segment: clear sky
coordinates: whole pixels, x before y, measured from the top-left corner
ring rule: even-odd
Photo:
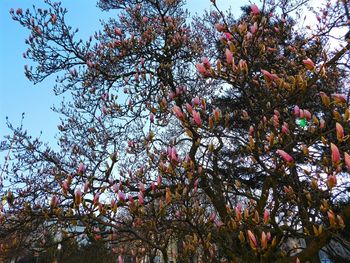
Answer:
[[[44,6],[43,0],[0,0],[0,136],[2,141],[3,136],[9,133],[5,124],[7,115],[12,123],[16,125],[20,123],[22,113],[25,113],[24,126],[33,136],[37,136],[43,131],[42,140],[52,143],[57,130],[57,126],[59,122],[59,116],[50,110],[53,104],[58,105],[61,99],[53,95],[54,78],[50,78],[34,86],[24,75],[24,65],[30,62],[22,57],[22,54],[27,48],[24,41],[28,36],[29,32],[23,28],[16,22],[12,20],[9,12],[10,8],[16,9],[20,7],[24,10],[31,7],[34,3],[37,7]],[[95,30],[100,28],[99,20],[107,18],[110,14],[100,11],[96,6],[97,0],[61,0],[63,6],[68,9],[67,19],[69,24],[74,28],[79,27],[79,36],[84,39],[93,34]],[[206,8],[210,7],[210,0],[188,0],[188,8],[191,13],[200,13]],[[248,2],[243,0],[234,1],[232,0],[217,0],[219,7],[224,10],[230,7],[238,14],[242,2],[248,4]]]

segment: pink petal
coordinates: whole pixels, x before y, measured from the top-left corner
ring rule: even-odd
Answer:
[[[337,137],[338,141],[342,141],[344,136],[344,131],[342,125],[337,122],[336,125],[336,129]]]
[[[315,67],[314,63],[310,58],[306,58],[308,59],[302,61],[306,68],[310,70],[313,70]]]
[[[294,162],[294,161],[293,157],[289,155],[289,154],[282,150],[278,150],[276,151],[284,160],[285,161],[288,163],[290,163]]]
[[[227,64],[231,65],[233,62],[233,56],[232,52],[228,49],[227,48],[225,52],[226,58],[226,60]]]
[[[200,127],[202,126],[202,121],[199,113],[193,110],[192,113],[193,118],[196,125]]]
[[[264,224],[267,224],[269,220],[270,215],[268,210],[266,209],[265,209],[263,218],[264,222]]]
[[[341,94],[332,94],[332,96],[336,103],[346,103],[346,99],[345,95]]]
[[[205,75],[207,74],[207,71],[204,65],[200,63],[197,63],[196,66],[197,70],[200,74]]]
[[[335,144],[331,143],[331,155],[333,164],[336,164],[340,162],[340,155],[338,147]]]
[[[258,246],[257,241],[255,236],[250,230],[246,231],[248,232],[248,237],[250,241],[251,245],[253,245],[256,249]]]
[[[266,78],[270,81],[272,81],[278,79],[278,76],[275,74],[273,74],[263,69],[261,69],[261,71]]]
[[[75,193],[75,202],[78,206],[81,202],[81,200],[82,194],[80,188],[77,188],[76,192]]]
[[[180,107],[179,107],[175,105],[173,108],[173,111],[177,117],[178,118],[180,119],[183,118],[183,113]]]
[[[249,7],[251,8],[251,12],[253,15],[257,15],[260,14],[260,11],[256,4],[253,4]]]
[[[233,37],[230,33],[226,32],[225,31],[224,35],[227,40],[232,41],[233,39]]]
[[[349,171],[350,171],[350,156],[346,151],[344,154],[345,163]]]
[[[83,163],[80,163],[78,167],[77,172],[80,176],[81,175],[85,172],[86,169]]]

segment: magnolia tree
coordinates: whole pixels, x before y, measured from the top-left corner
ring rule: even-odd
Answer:
[[[47,9],[11,10],[12,18],[30,31],[27,51],[22,55],[32,61],[32,66],[25,66],[25,75],[36,84],[52,74],[57,76],[56,94],[68,93],[70,98],[55,109],[62,117],[58,137],[59,149],[55,150],[27,134],[26,129],[9,126],[13,132],[1,145],[2,150],[11,151],[2,167],[3,177],[0,239],[10,235],[24,237],[11,241],[17,245],[43,249],[73,237],[105,241],[121,262],[128,255],[138,262],[147,256],[152,262],[156,255],[161,255],[165,261],[189,262],[194,259],[200,262],[319,262],[319,251],[341,235],[350,217],[350,207],[338,203],[348,199],[350,161],[348,91],[348,59],[350,44],[346,41],[348,22],[347,0],[334,3],[326,2],[317,10],[307,6],[305,1],[281,2],[266,1],[261,5],[255,4],[244,7],[240,18],[220,11],[212,0],[211,11],[189,23],[189,17],[182,0],[100,0],[98,6],[104,10],[118,9],[118,16],[103,23],[101,30],[85,41],[76,39],[76,31],[65,23],[66,10],[58,3],[47,1]],[[305,28],[300,24],[302,10],[308,10],[308,16],[315,16],[314,26]],[[54,225],[56,237],[49,242],[45,237]],[[3,241],[2,250],[10,250],[11,246]],[[334,33],[346,29],[338,39]]]

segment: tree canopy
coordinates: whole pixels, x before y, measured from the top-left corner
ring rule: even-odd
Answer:
[[[32,62],[24,68],[26,76],[36,84],[53,75],[57,77],[56,94],[70,94],[55,111],[62,115],[58,130],[58,150],[54,150],[38,138],[31,137],[23,127],[10,127],[13,133],[1,143],[1,150],[10,152],[1,168],[5,176],[0,193],[3,197],[0,216],[0,240],[2,251],[10,251],[14,245],[46,249],[68,239],[77,238],[106,242],[121,263],[127,255],[137,261],[146,256],[153,260],[159,253],[166,263],[173,257],[179,262],[190,262],[195,258],[200,262],[319,262],[319,251],[335,240],[349,239],[344,233],[350,218],[349,193],[349,172],[350,168],[348,62],[350,45],[347,34],[350,20],[347,0],[334,2],[327,1],[319,8],[310,7],[307,1],[263,1],[262,5],[246,3],[240,16],[219,10],[215,0],[211,0],[211,9],[202,16],[190,17],[181,0],[100,0],[97,6],[106,11],[117,9],[119,15],[101,23],[101,30],[85,41],[76,38],[77,31],[66,24],[65,17],[68,11],[59,3],[46,0],[47,9],[10,10],[13,19],[30,31],[24,56]],[[304,27],[301,22],[305,11],[315,16],[315,25]],[[47,233],[55,233],[56,238],[47,239]]]

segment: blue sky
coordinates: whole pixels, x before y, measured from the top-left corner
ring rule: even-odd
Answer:
[[[16,9],[20,7],[24,10],[31,7],[34,3],[37,7],[44,6],[43,0],[1,0],[0,3],[0,134],[1,140],[3,136],[9,133],[5,124],[7,115],[12,123],[16,125],[20,123],[22,113],[25,112],[24,127],[34,136],[38,136],[42,130],[42,140],[53,143],[60,117],[49,109],[55,104],[58,105],[62,99],[53,95],[54,78],[50,78],[36,85],[28,81],[24,74],[24,65],[30,63],[22,57],[22,54],[27,48],[24,41],[30,33],[17,23],[11,19],[9,12],[10,8]],[[100,11],[96,6],[96,0],[61,0],[63,6],[68,9],[67,19],[69,24],[74,28],[79,27],[79,36],[84,39],[93,34],[95,30],[100,28],[99,20],[107,18],[110,14]],[[189,0],[188,8],[191,13],[200,13],[211,5],[209,0]],[[216,0],[222,11],[228,9],[230,5],[235,12],[239,12],[240,5],[244,1],[220,0]]]

